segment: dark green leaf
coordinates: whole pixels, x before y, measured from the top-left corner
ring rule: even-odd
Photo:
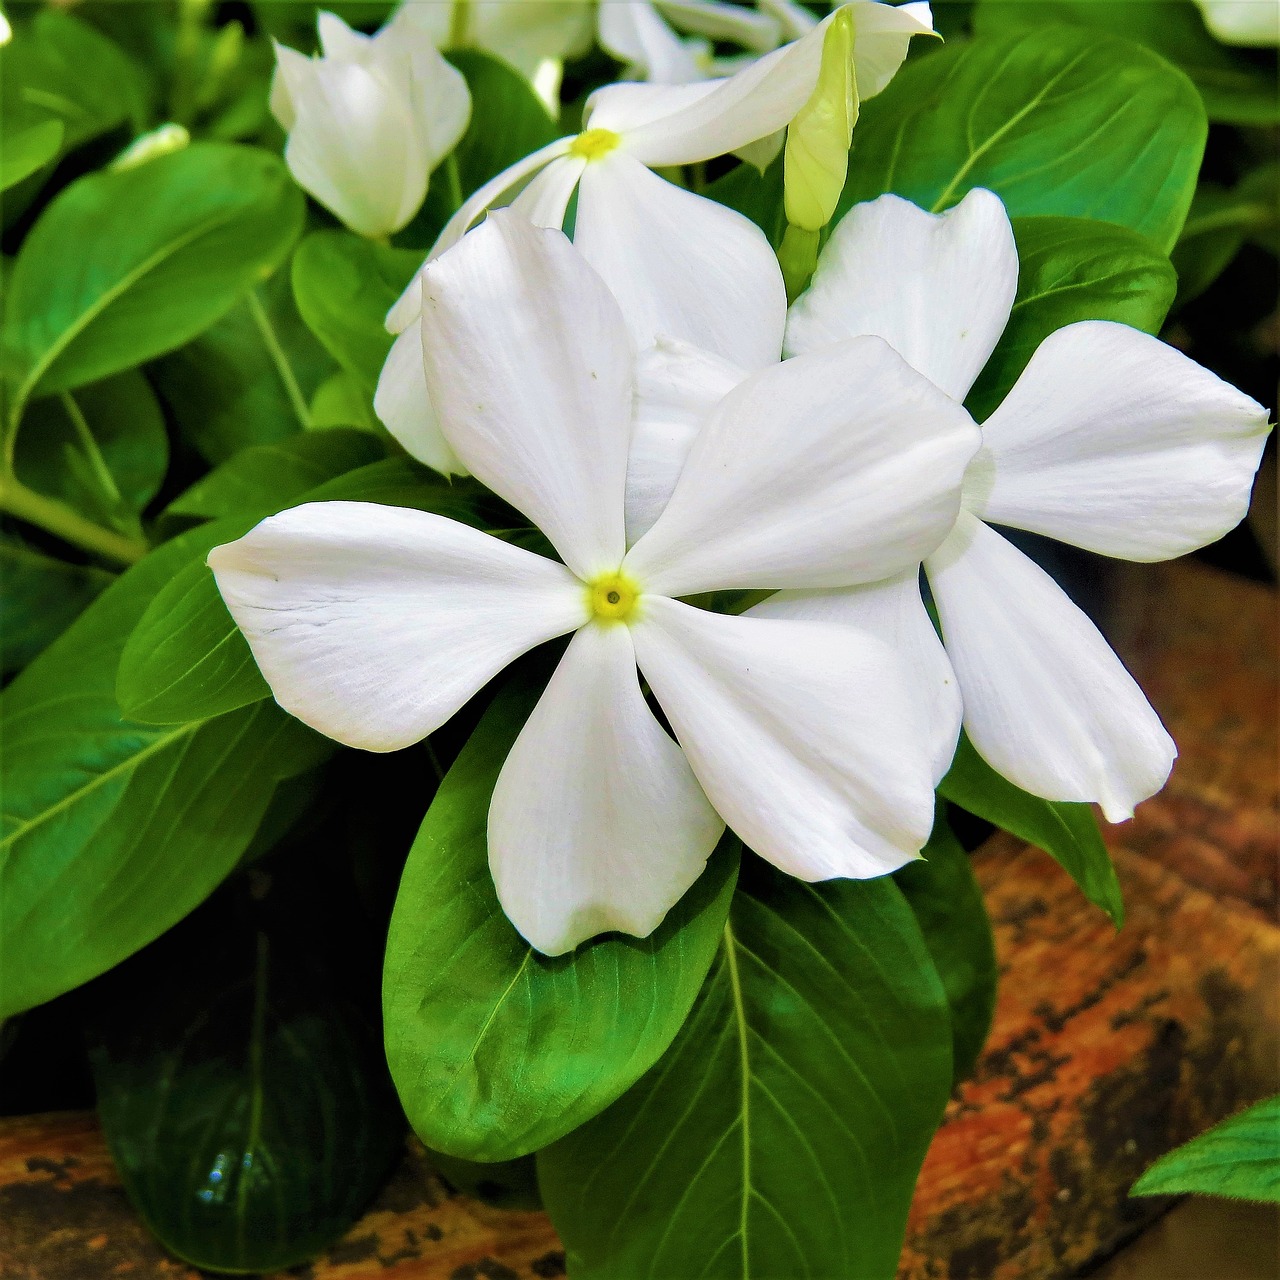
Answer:
[[[951,1029],[945,996],[910,909],[890,878],[805,885],[754,861],[744,869],[720,950],[693,1012],[666,1056],[608,1111],[538,1155],[540,1186],[577,1280],[659,1280],[698,1276],[709,1280],[800,1276],[892,1280],[916,1177],[951,1087]]]
[[[1153,334],[1159,331],[1174,297],[1177,279],[1168,258],[1137,233],[1113,224],[1073,218],[1029,217],[1012,220],[1019,256],[1018,289],[1009,322],[992,356],[965,403],[980,422],[999,405],[1042,340],[1057,329],[1081,320],[1098,319],[1123,323]]]
[[[500,1209],[536,1210],[542,1207],[537,1185],[536,1162],[532,1154],[512,1161],[492,1162],[474,1162],[428,1150],[428,1158],[433,1167],[456,1189],[464,1194]]]
[[[520,937],[501,911],[488,867],[486,829],[490,799],[499,771],[537,695],[518,685],[495,701],[441,786],[410,852],[388,935],[384,980],[384,1018],[388,1060],[409,1120],[428,1147],[472,1160],[508,1160],[535,1150],[591,1118],[633,1084],[662,1054],[683,1023],[717,948],[736,874],[737,844],[728,836],[702,876],[649,939],[607,935],[558,958],[539,955]]]
[[[393,340],[385,326],[386,315],[422,263],[422,253],[383,246],[344,230],[314,232],[299,245],[292,262],[292,282],[298,310],[313,333],[342,367],[358,377],[368,392],[373,392]]]
[[[0,675],[7,675],[23,667],[60,634],[113,580],[113,574],[90,566],[73,564],[42,554],[9,534],[0,536],[0,666]]]
[[[708,186],[702,194],[741,213],[759,226],[776,250],[781,243],[787,226],[784,203],[784,159],[780,155],[762,175],[754,166],[744,162]]]
[[[61,120],[51,119],[21,129],[8,138],[0,155],[0,192],[6,191],[52,161],[60,152],[66,128]]]
[[[327,752],[329,744],[268,702],[205,721],[163,729],[123,721],[115,699],[116,670],[126,638],[164,583],[228,535],[226,528],[207,524],[163,546],[120,578],[11,684],[0,701],[6,734],[0,788],[4,803],[0,859],[0,1018],[40,1003],[106,970],[162,933],[206,897],[230,870],[248,844],[279,780],[308,768]]]
[[[1002,777],[981,758],[966,736],[962,734],[951,769],[938,787],[941,795],[967,811],[1047,851],[1070,874],[1087,898],[1106,912],[1118,928],[1123,923],[1123,901],[1115,870],[1101,836],[1092,807],[1087,804],[1049,801],[1030,795]]]
[[[229,459],[244,447],[272,443],[297,434],[310,422],[308,402],[323,378],[334,369],[331,360],[297,313],[288,272],[281,270],[191,343],[152,365],[156,386],[172,408],[183,436],[209,461],[215,464]]]
[[[923,851],[923,860],[907,864],[893,876],[911,906],[946,993],[952,1019],[954,1080],[968,1078],[990,1030],[997,991],[998,972],[990,920],[968,856],[951,831],[941,810],[930,839]]]
[[[94,173],[71,184],[46,209],[22,245],[9,278],[4,337],[5,368],[19,409],[31,393],[64,390],[98,380],[182,345],[213,323],[279,264],[299,235],[304,201],[279,158],[259,149],[214,143],[198,143],[131,168]]]
[[[1273,74],[1228,49],[1209,32],[1197,7],[1184,0],[1039,0],[983,0],[976,9],[975,28],[980,34],[1048,23],[1070,23],[1104,31],[1142,43],[1184,71],[1200,91],[1210,120],[1233,124],[1271,125],[1280,121],[1280,97]]]
[[[1157,1160],[1134,1185],[1131,1195],[1201,1194],[1275,1203],[1280,1203],[1280,1094],[1254,1105]]]
[[[907,64],[884,92],[865,104],[855,134],[849,178],[836,217],[853,204],[891,191],[935,212],[952,206],[970,189],[984,186],[1002,197],[1011,216],[1060,215],[1084,217],[1131,227],[1167,251],[1177,239],[1193,193],[1206,137],[1204,108],[1196,90],[1182,73],[1140,45],[1081,28],[1056,25],[1002,35],[986,35]]]

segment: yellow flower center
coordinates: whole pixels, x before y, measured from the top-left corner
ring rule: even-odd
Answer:
[[[619,133],[603,128],[585,130],[575,138],[570,147],[569,154],[589,161],[598,160],[613,151],[619,144],[621,140]]]
[[[635,613],[641,594],[640,588],[630,579],[620,572],[612,572],[597,577],[587,585],[588,606],[595,620],[605,622],[615,621],[620,622],[629,620]]]

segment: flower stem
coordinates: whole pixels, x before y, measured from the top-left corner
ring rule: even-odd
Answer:
[[[150,549],[144,540],[129,538],[93,523],[64,504],[31,490],[11,475],[0,474],[0,511],[38,527],[73,545],[121,565],[131,565],[144,557]]]

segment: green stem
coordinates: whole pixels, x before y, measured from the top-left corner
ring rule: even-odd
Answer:
[[[247,302],[256,325],[275,366],[296,415],[304,430],[311,426],[310,411],[286,354],[255,291],[250,291],[247,296]]]
[[[93,470],[95,478],[102,489],[115,504],[123,506],[123,500],[113,476],[108,467],[89,426],[78,404],[69,392],[61,392],[59,398]]]
[[[451,208],[451,213],[455,213],[461,208],[465,198],[462,190],[460,172],[457,158],[456,150],[448,154],[441,167],[441,171],[448,186],[448,196]]]
[[[39,527],[73,545],[119,564],[130,565],[142,559],[151,548],[141,539],[131,539],[93,523],[64,504],[31,490],[11,475],[0,474],[0,511]]]

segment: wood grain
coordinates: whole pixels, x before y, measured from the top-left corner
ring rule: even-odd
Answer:
[[[1109,836],[1126,900],[1129,921],[1118,934],[1046,855],[1000,834],[974,856],[995,928],[1003,982],[992,1036],[974,1078],[959,1088],[921,1174],[899,1280],[1050,1280],[1071,1275],[1142,1228],[1162,1207],[1158,1200],[1128,1201],[1127,1188],[1153,1157],[1278,1086],[1280,825],[1276,594],[1193,563],[1125,571],[1119,579],[1115,641],[1165,719],[1182,752],[1168,788]],[[197,1272],[164,1256],[129,1210],[92,1117],[80,1114],[0,1121],[0,1276],[5,1280],[90,1280],[114,1276],[195,1279]],[[551,1224],[541,1214],[495,1210],[450,1192],[414,1149],[366,1217],[323,1260],[290,1273],[297,1280],[545,1280],[565,1273]]]

